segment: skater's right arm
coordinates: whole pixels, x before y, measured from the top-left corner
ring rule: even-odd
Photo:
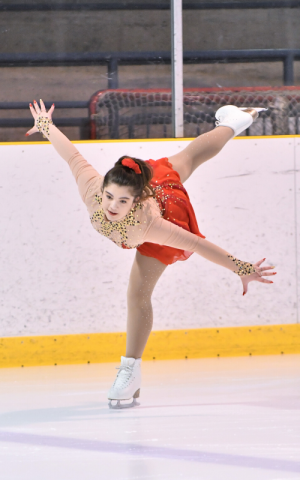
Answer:
[[[36,102],[34,102],[34,108],[30,103],[30,109],[35,121],[35,125],[32,129],[28,131],[26,135],[30,135],[40,131],[51,143],[60,156],[68,163],[77,183],[81,197],[85,201],[89,190],[93,190],[97,183],[101,183],[103,177],[90,165],[78,151],[76,148],[58,128],[53,125],[51,117],[54,109],[54,104],[47,113],[44,104],[41,100],[41,110]],[[40,121],[40,118],[45,119],[45,123]]]
[[[275,267],[271,266],[261,267],[261,265],[265,259],[259,261],[254,264],[241,261],[235,258],[228,252],[204,238],[202,238],[160,217],[156,217],[149,226],[145,234],[144,241],[147,242],[168,246],[190,252],[194,252],[208,260],[225,268],[239,275],[243,285],[243,294],[247,293],[248,283],[252,281],[258,281],[264,283],[274,283],[266,279],[262,278],[262,275],[267,276],[275,274],[269,270]]]

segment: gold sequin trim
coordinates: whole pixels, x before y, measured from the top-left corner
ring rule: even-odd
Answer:
[[[233,272],[240,276],[251,275],[251,274],[256,272],[255,267],[250,263],[243,262],[235,258],[231,255],[228,255],[228,259],[229,257],[239,268],[239,270]]]
[[[136,220],[134,215],[136,211],[142,207],[141,203],[137,203],[123,219],[118,221],[106,221],[104,212],[102,208],[94,213],[91,218],[91,223],[96,222],[100,224],[97,231],[107,237],[111,236],[113,232],[117,231],[120,235],[121,239],[120,246],[124,245],[128,248],[135,248],[128,244],[127,227],[131,226],[134,227],[141,224],[140,220]],[[99,205],[102,205],[102,197],[98,195],[95,195],[95,198]],[[119,242],[114,242],[117,243],[119,246]]]
[[[46,117],[41,116],[36,119],[36,126],[39,132],[49,136],[49,125],[52,124],[53,126],[53,121],[47,117]]]

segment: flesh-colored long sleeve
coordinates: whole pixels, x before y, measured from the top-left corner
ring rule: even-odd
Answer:
[[[232,271],[237,270],[237,266],[228,256],[230,254],[221,248],[205,239],[201,238],[194,234],[189,232],[178,226],[158,216],[151,224],[145,234],[144,241],[177,248],[185,251],[194,252],[200,255],[210,261],[226,268]]]
[[[88,195],[88,192],[93,191],[95,186],[99,186],[103,178],[84,158],[75,147],[61,131],[53,125],[50,124],[48,139],[61,157],[68,163],[77,183],[82,200],[86,203]]]

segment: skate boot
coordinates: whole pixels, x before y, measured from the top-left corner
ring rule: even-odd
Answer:
[[[216,126],[226,126],[231,128],[234,132],[234,137],[240,133],[244,130],[250,127],[253,122],[257,118],[260,111],[266,111],[266,108],[258,108],[250,107],[240,108],[230,105],[219,108],[215,114],[216,120]]]
[[[108,393],[109,407],[115,409],[130,408],[139,405],[135,399],[139,397],[141,384],[141,359],[128,358],[121,356],[121,366],[117,367],[119,370],[115,381]],[[132,397],[132,402],[123,404],[121,404],[121,401],[130,400]],[[116,400],[115,404],[111,403]]]

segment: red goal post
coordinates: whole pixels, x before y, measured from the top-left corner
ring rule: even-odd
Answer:
[[[216,110],[224,105],[234,105],[238,107],[266,107],[269,111],[260,113],[260,117],[243,135],[259,136],[264,135],[291,135],[300,133],[299,117],[300,113],[300,87],[270,87],[213,88],[201,89],[184,89],[184,137],[189,138],[195,137],[214,128]],[[172,98],[170,89],[116,89],[98,91],[91,97],[89,106],[90,122],[90,139],[172,138]]]

